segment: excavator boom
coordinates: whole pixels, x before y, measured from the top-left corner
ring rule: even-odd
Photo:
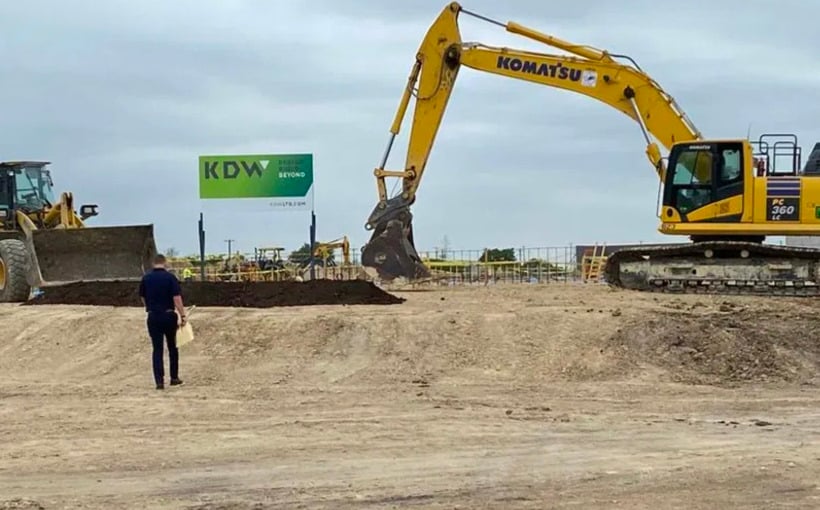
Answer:
[[[702,136],[671,96],[629,58],[611,54],[603,50],[573,44],[513,22],[501,23],[465,10],[455,1],[443,9],[428,31],[420,46],[390,131],[391,136],[381,164],[375,171],[379,200],[364,228],[373,231],[370,241],[362,248],[362,263],[385,281],[400,278],[415,280],[431,276],[414,247],[411,208],[461,66],[501,76],[523,80],[582,94],[609,105],[635,120],[640,126],[647,144],[646,153],[661,180],[665,178],[665,169],[658,142],[668,149],[677,142],[701,140]],[[503,27],[508,31],[573,54],[565,56],[462,42],[457,18],[461,12]],[[392,145],[399,131],[412,96],[416,98],[404,171],[385,170]],[[400,178],[402,183],[401,193],[390,198],[387,193],[386,178]],[[616,57],[627,60],[627,64],[616,61]]]

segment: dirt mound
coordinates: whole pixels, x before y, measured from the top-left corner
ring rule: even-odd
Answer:
[[[611,338],[610,345],[624,360],[636,366],[652,365],[663,369],[673,381],[696,384],[733,385],[744,382],[805,382],[814,378],[820,365],[820,345],[815,338],[816,318],[807,311],[793,311],[786,307],[781,311],[748,308],[727,302],[714,309],[660,312],[632,319]]]
[[[815,383],[820,365],[820,344],[812,337],[817,321],[814,305],[781,300],[685,298],[631,295],[628,302],[605,290],[561,286],[465,289],[408,293],[406,304],[377,313],[370,307],[289,308],[270,311],[247,308],[295,304],[386,303],[402,301],[365,282],[318,281],[299,283],[188,283],[183,287],[187,303],[224,308],[198,311],[193,322],[197,340],[185,349],[203,361],[186,367],[186,374],[204,384],[238,384],[243,388],[265,388],[272,384],[292,384],[321,389],[339,385],[404,387],[410,391],[425,391],[422,387],[477,385],[531,387],[568,382],[599,384],[603,381],[666,382],[728,386],[751,383]],[[18,366],[37,366],[41,372],[30,371],[30,377],[77,377],[80,381],[108,372],[114,381],[137,376],[142,372],[130,370],[128,361],[143,362],[134,338],[145,337],[144,321],[134,283],[102,286],[72,286],[49,290],[37,303],[115,304],[129,308],[117,309],[10,307],[5,317],[0,313],[0,326],[7,340],[0,348],[0,371],[16,372]]]
[[[372,283],[361,280],[315,280],[306,282],[187,282],[182,284],[182,292],[186,306],[265,308],[283,306],[323,305],[385,305],[401,303],[405,300],[384,291]],[[44,289],[44,294],[26,304],[64,304],[131,307],[141,305],[136,282],[81,282]]]

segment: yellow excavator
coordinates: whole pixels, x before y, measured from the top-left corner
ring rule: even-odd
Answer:
[[[647,291],[819,295],[820,250],[763,244],[766,236],[799,235],[820,235],[820,144],[816,144],[803,167],[802,152],[794,135],[763,135],[758,139],[705,139],[672,97],[629,57],[583,45],[574,44],[512,22],[503,23],[464,9],[456,1],[446,6],[429,29],[420,46],[390,131],[391,135],[380,166],[375,170],[379,200],[364,226],[373,234],[362,250],[362,263],[367,271],[385,281],[400,279],[423,281],[431,276],[414,247],[411,206],[415,202],[417,191],[460,68],[464,67],[578,93],[605,103],[635,120],[647,144],[645,152],[661,184],[660,233],[688,236],[691,242],[642,246],[617,251],[609,256],[604,271],[606,281],[615,287]],[[459,14],[471,16],[572,55],[541,53],[462,41],[458,25]],[[412,97],[416,100],[404,170],[388,170],[384,168]],[[386,178],[401,178],[401,192],[390,198],[387,193]],[[663,145],[669,154],[664,157],[658,144]]]
[[[349,239],[345,235],[343,237],[327,242],[316,243],[314,250],[314,259],[320,261],[322,265],[336,265],[331,256],[334,250],[338,248],[342,249],[343,263],[344,266],[348,266],[351,264]]]
[[[0,302],[22,302],[28,300],[33,288],[42,288],[79,281],[138,280],[151,265],[156,249],[152,225],[101,227],[86,227],[85,220],[98,215],[97,205],[82,205],[78,213],[74,208],[72,192],[64,192],[55,200],[49,162],[35,161],[0,162]]]

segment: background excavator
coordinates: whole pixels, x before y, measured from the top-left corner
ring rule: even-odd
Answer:
[[[87,227],[84,221],[98,214],[96,205],[81,205],[79,213],[74,209],[72,194],[64,191],[56,201],[48,162],[28,161],[0,162],[0,302],[21,302],[29,299],[32,288],[39,288],[79,281],[138,280],[151,265],[156,249],[152,225],[105,227]]]
[[[345,267],[351,265],[350,248],[349,241],[346,235],[342,237],[331,241],[316,243],[314,250],[314,260],[325,266],[336,266],[337,264],[331,256],[336,248],[341,249],[343,259],[342,263]]]
[[[608,284],[623,288],[656,291],[819,295],[820,250],[762,244],[766,236],[795,235],[820,235],[820,144],[816,145],[802,169],[802,152],[794,135],[763,135],[759,139],[707,140],[702,135],[672,98],[629,57],[564,41],[513,22],[503,23],[469,11],[454,2],[445,7],[429,29],[420,46],[390,131],[391,135],[380,166],[375,171],[379,200],[364,227],[374,233],[362,250],[362,264],[381,279],[419,281],[431,277],[414,247],[411,206],[415,201],[418,187],[461,66],[489,73],[571,91],[599,100],[637,121],[647,144],[646,154],[661,183],[660,233],[689,236],[691,243],[651,245],[620,250],[609,256],[604,271]],[[460,12],[502,27],[507,31],[573,54],[564,56],[462,42],[457,21]],[[416,100],[404,170],[384,170],[412,96]],[[392,198],[387,195],[386,177],[402,180],[402,191]],[[663,157],[658,142],[670,151]]]

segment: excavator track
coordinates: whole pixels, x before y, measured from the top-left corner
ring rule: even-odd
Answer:
[[[752,242],[734,241],[705,241],[683,244],[652,245],[621,249],[608,256],[604,270],[605,279],[609,285],[623,289],[654,292],[697,294],[757,295],[809,297],[820,296],[820,249],[788,246],[778,246]]]

